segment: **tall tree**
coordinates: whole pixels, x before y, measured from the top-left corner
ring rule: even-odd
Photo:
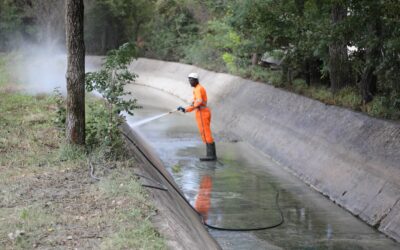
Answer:
[[[347,15],[347,10],[345,4],[341,1],[337,0],[333,2],[331,10],[331,18],[333,29],[333,40],[329,47],[329,56],[330,54],[329,65],[330,72],[331,90],[334,92],[336,92],[348,84],[349,78],[349,65],[347,51],[347,44],[345,40],[340,32],[340,26],[343,22]]]
[[[85,56],[84,33],[84,25],[83,21],[84,15],[84,7],[83,0],[66,0],[66,32],[68,57],[67,72],[66,76],[67,82],[67,108],[66,131],[66,138],[69,143],[81,145],[85,144]]]
[[[380,9],[377,2],[372,2],[376,4],[371,8],[378,15],[369,15],[369,19],[366,23],[367,29],[367,36],[370,38],[365,49],[365,67],[362,73],[360,84],[359,84],[363,101],[367,103],[371,101],[376,91],[377,86],[377,77],[375,73],[376,69],[376,65],[378,65],[380,57],[380,51],[382,47],[382,25],[380,17],[381,16]]]

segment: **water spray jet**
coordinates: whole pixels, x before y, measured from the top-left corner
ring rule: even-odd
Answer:
[[[137,127],[142,125],[153,121],[159,119],[163,117],[171,114],[177,111],[178,110],[174,110],[161,114],[151,117],[144,119],[135,123],[131,124],[132,127]]]

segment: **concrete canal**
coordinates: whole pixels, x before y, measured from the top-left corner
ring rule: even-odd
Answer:
[[[199,162],[198,157],[204,154],[205,149],[199,137],[193,114],[172,113],[150,122],[141,124],[132,128],[140,132],[153,147],[189,201],[203,216],[205,222],[211,226],[230,229],[253,229],[273,226],[280,223],[282,214],[285,220],[281,226],[267,230],[253,231],[224,231],[209,229],[210,233],[224,249],[399,249],[400,245],[369,226],[306,185],[287,169],[243,140],[228,137],[221,133],[215,135],[217,144],[218,162]],[[134,85],[132,89],[133,94],[144,108],[136,111],[134,116],[127,117],[129,124],[137,124],[141,121],[164,113],[184,104],[181,100],[169,94],[146,86]]]

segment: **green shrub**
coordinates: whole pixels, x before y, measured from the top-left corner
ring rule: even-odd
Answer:
[[[306,94],[307,90],[308,90],[308,86],[306,82],[302,79],[296,78],[298,79],[293,80],[293,88],[296,93],[303,94],[303,95]]]
[[[234,55],[230,53],[226,52],[222,55],[222,58],[225,64],[228,69],[228,71],[232,73],[235,72],[236,72],[237,67],[236,66],[236,59]]]
[[[130,92],[125,92],[125,85],[134,81],[137,76],[128,70],[127,66],[133,59],[137,50],[133,44],[124,44],[117,50],[111,50],[108,54],[102,67],[99,71],[86,73],[86,88],[87,92],[96,91],[101,94],[104,99],[103,105],[95,104],[88,105],[89,111],[87,122],[87,128],[86,143],[89,148],[101,147],[105,147],[106,151],[110,153],[110,156],[118,156],[119,149],[122,148],[122,142],[119,127],[125,120],[125,117],[120,114],[124,111],[133,116],[133,110],[141,107],[136,104],[137,99],[127,99],[122,97],[130,94]]]
[[[70,144],[62,144],[59,150],[59,159],[62,161],[67,161],[84,160],[86,157],[86,153],[84,147],[74,145]]]
[[[358,90],[354,87],[352,87],[348,86],[339,91],[335,97],[336,101],[337,99],[337,104],[343,106],[355,109],[360,106],[361,102],[362,102],[361,97]]]
[[[269,73],[268,82],[273,85],[277,87],[281,87],[284,86],[284,82],[282,82],[282,71],[280,70],[269,70]]]
[[[52,98],[56,105],[56,113],[54,119],[53,117],[53,121],[57,127],[61,128],[65,127],[66,121],[66,104],[65,99],[58,88],[55,88],[53,92]]]
[[[387,104],[388,100],[387,97],[383,96],[376,96],[373,100],[373,101],[366,105],[366,112],[370,115],[376,117],[386,117],[390,116],[388,114]]]
[[[119,127],[124,121],[124,117],[115,115],[115,110],[112,111],[108,110],[108,104],[103,101],[98,100],[92,102],[88,104],[88,110],[86,122],[86,143],[89,150],[91,151],[95,149],[101,149],[106,156],[111,157],[118,158],[123,151],[123,141],[120,134]]]
[[[250,67],[251,79],[252,79],[256,81],[269,82],[270,80],[271,74],[270,70],[260,67],[256,66],[252,66]]]

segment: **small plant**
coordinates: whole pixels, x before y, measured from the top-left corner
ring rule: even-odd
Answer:
[[[27,220],[29,216],[28,210],[25,208],[21,211],[20,216],[20,218],[23,220]]]
[[[376,96],[373,100],[373,101],[366,105],[366,112],[370,115],[376,117],[384,117],[388,116],[387,103],[388,101],[386,97],[384,96]]]
[[[129,71],[127,66],[133,59],[136,53],[135,45],[127,43],[116,50],[109,51],[101,70],[94,72],[90,72],[86,74],[86,88],[87,92],[96,91],[101,94],[105,100],[104,104],[105,110],[101,110],[100,106],[89,106],[90,112],[93,112],[88,121],[87,134],[87,142],[88,146],[94,146],[98,143],[112,148],[122,144],[118,128],[124,121],[124,117],[120,113],[124,111],[131,115],[133,110],[140,107],[136,104],[137,100],[123,98],[131,92],[125,92],[124,86],[136,80],[137,75]]]
[[[10,76],[10,74],[7,69],[7,60],[9,60],[8,56],[0,55],[0,86],[7,84],[9,80]]]
[[[222,56],[224,63],[225,61],[226,67],[227,67],[229,72],[233,73],[236,72],[237,69],[235,60],[236,60],[235,56],[233,54],[226,52],[222,55]]]
[[[181,172],[182,168],[181,165],[177,164],[176,164],[172,167],[172,171],[175,173],[177,173]]]
[[[294,78],[293,83],[291,87],[293,88],[294,92],[304,95],[306,92],[308,87],[306,83],[303,79],[295,79]]]
[[[85,159],[86,156],[84,148],[79,146],[67,144],[62,144],[60,148],[58,153],[59,155],[58,157],[60,161],[68,161],[81,160]]]
[[[53,92],[53,97],[56,104],[56,116],[53,120],[57,127],[63,128],[65,126],[66,118],[66,105],[65,100],[59,88],[55,88]]]
[[[111,149],[115,153],[121,151],[123,144],[123,142],[120,138],[119,125],[123,123],[124,119],[122,116],[113,114],[111,119],[110,115],[110,111],[108,109],[109,104],[106,102],[97,101],[89,104],[88,108],[89,112],[88,111],[86,126],[86,143],[90,150],[94,149],[96,147],[104,148],[105,152],[111,153]]]

